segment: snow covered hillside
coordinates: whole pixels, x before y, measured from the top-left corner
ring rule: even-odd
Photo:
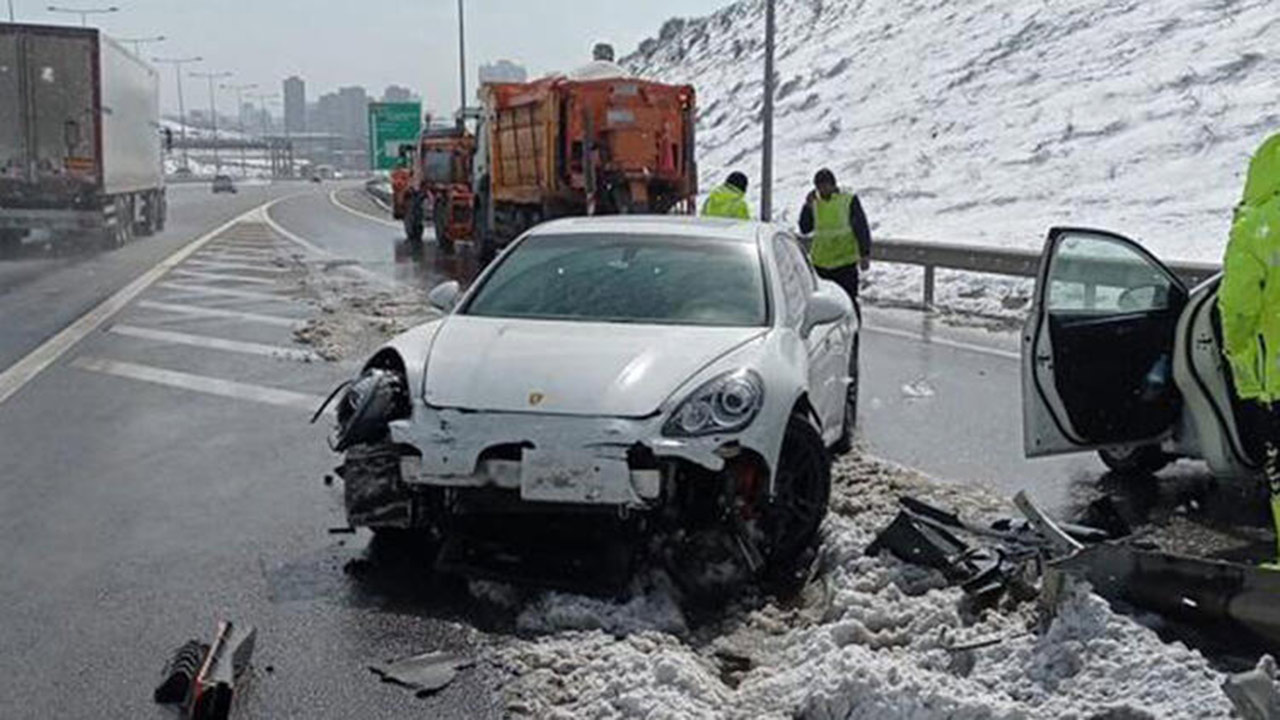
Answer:
[[[815,168],[826,165],[861,196],[878,235],[1037,248],[1048,226],[1066,223],[1107,227],[1141,240],[1161,256],[1218,261],[1250,153],[1268,133],[1280,130],[1280,4],[1267,0],[778,0],[775,214],[793,221]],[[696,84],[700,105],[699,148],[704,190],[735,168],[758,180],[763,65],[763,0],[742,0],[704,19],[668,22],[661,33],[622,62],[643,77]]]

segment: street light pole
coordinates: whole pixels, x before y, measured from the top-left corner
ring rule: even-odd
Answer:
[[[177,89],[180,118],[180,134],[183,146],[182,151],[183,167],[189,171],[189,161],[186,128],[187,130],[182,81],[182,66],[187,63],[201,62],[203,57],[195,56],[184,58],[152,58],[152,61],[158,64],[170,64],[174,66],[177,83]]]
[[[215,175],[220,174],[221,168],[218,144],[217,114],[216,103],[215,80],[224,79],[232,76],[232,72],[191,72],[190,76],[207,79],[208,83],[212,133],[212,142],[214,154],[215,170]]]
[[[8,8],[9,22],[13,23],[17,22],[16,21],[15,17],[14,4],[13,0],[8,0]]]
[[[460,105],[457,123],[460,128],[465,126],[465,109],[467,104],[466,89],[465,33],[464,18],[464,0],[458,0],[459,55],[460,77]]]
[[[159,36],[132,38],[117,38],[118,41],[133,44],[135,55],[141,56],[141,45],[145,43],[156,43],[166,41],[166,36],[160,35]]]
[[[772,210],[773,162],[774,55],[775,47],[775,0],[766,0],[765,76],[764,84],[763,125],[761,183],[761,221],[771,222]]]
[[[87,17],[91,15],[113,13],[120,11],[118,7],[114,6],[103,8],[74,8],[50,5],[46,9],[51,12],[74,14],[80,17],[82,27],[87,27]]]
[[[225,84],[221,86],[224,89],[231,89],[236,91],[237,95],[237,112],[238,128],[241,135],[241,170],[242,178],[246,176],[247,161],[246,157],[244,116],[243,91],[247,89],[256,89],[258,86],[257,82],[247,84]]]

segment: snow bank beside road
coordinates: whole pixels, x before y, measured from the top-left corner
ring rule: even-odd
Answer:
[[[896,497],[906,492],[960,509],[972,518],[996,509],[1000,503],[974,490],[932,484],[917,475],[873,461],[856,459],[840,464],[826,533],[821,584],[797,606],[766,605],[732,614],[718,627],[673,634],[666,609],[649,601],[618,605],[547,593],[535,600],[535,615],[541,619],[569,618],[568,624],[544,623],[541,639],[512,641],[498,650],[499,659],[516,674],[507,688],[508,712],[515,716],[562,718],[644,717],[649,718],[1227,718],[1231,708],[1219,688],[1222,678],[1197,651],[1162,643],[1152,631],[1111,611],[1103,600],[1079,589],[1068,597],[1046,632],[1036,632],[1030,604],[967,619],[958,611],[959,590],[945,587],[940,576],[886,557],[868,558],[861,553],[896,512]],[[1000,643],[980,650],[947,649],[996,637]],[[594,608],[599,620],[583,619]]]
[[[861,196],[879,235],[1036,248],[1051,224],[1097,225],[1136,236],[1166,257],[1212,261],[1220,259],[1248,157],[1267,133],[1280,130],[1273,83],[1280,71],[1280,22],[1272,0],[1128,2],[1096,0],[934,2],[922,0],[778,0],[775,209],[792,222],[816,167],[828,165]],[[642,77],[695,84],[699,93],[698,151],[704,191],[719,183],[731,168],[752,177],[752,205],[758,204],[763,48],[763,1],[741,0],[708,17],[667,23],[660,35],[621,62]]]

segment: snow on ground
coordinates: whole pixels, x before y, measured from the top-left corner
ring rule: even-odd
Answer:
[[[622,604],[558,593],[537,593],[520,612],[520,629],[539,635],[500,643],[495,660],[514,675],[505,688],[507,713],[516,717],[561,718],[1081,718],[1230,718],[1229,703],[1219,688],[1223,677],[1198,653],[1178,644],[1164,644],[1151,630],[1110,610],[1104,601],[1079,586],[1069,593],[1049,627],[1039,632],[1034,604],[1007,607],[972,618],[959,611],[960,591],[946,586],[939,574],[901,563],[889,556],[866,558],[863,550],[896,513],[896,497],[908,493],[956,508],[975,519],[1007,508],[980,490],[933,483],[904,469],[856,456],[838,465],[831,514],[826,525],[819,580],[794,604],[765,603],[732,610],[716,627],[688,630],[661,584]],[[514,606],[522,601],[489,583],[472,587],[478,598]],[[950,650],[956,646],[994,638],[999,643],[977,650]]]
[[[1275,78],[1280,74],[1280,19],[1273,0],[1135,2],[1131,0],[778,0],[775,208],[779,219],[793,223],[816,168],[827,165],[862,198],[877,235],[1038,249],[1048,227],[1057,224],[1100,226],[1131,235],[1165,258],[1219,261],[1249,155],[1267,134],[1280,130],[1280,111],[1274,101]],[[621,62],[642,77],[695,84],[699,94],[698,144],[702,189],[710,189],[734,168],[758,181],[763,60],[763,0],[741,0],[706,18],[668,21],[658,36]],[[1005,296],[1025,297],[1027,285],[980,278],[987,295],[967,298],[942,277],[938,300],[945,305],[1009,316]],[[872,296],[919,302],[919,269],[881,267],[868,278]],[[758,187],[752,187],[751,203],[758,207]]]

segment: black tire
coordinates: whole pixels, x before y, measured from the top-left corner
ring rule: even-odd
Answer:
[[[859,335],[855,333],[852,344],[849,373],[851,380],[846,395],[841,436],[832,447],[831,451],[833,455],[843,455],[849,453],[853,448],[854,436],[857,424],[857,415],[859,392]]]
[[[167,219],[167,197],[165,192],[162,190],[156,194],[156,202],[155,233],[163,232]]]
[[[133,225],[128,206],[124,199],[117,197],[113,202],[113,224],[103,226],[100,243],[104,249],[110,250],[117,249],[128,243],[132,236]]]
[[[778,464],[775,495],[768,509],[766,527],[767,538],[766,577],[774,581],[789,581],[816,540],[829,503],[831,487],[831,458],[818,431],[806,415],[794,414],[789,420]]]
[[[407,206],[404,214],[403,225],[407,241],[414,244],[422,243],[424,230],[423,209],[423,199],[418,193],[411,193],[408,197],[406,202]]]
[[[449,213],[446,198],[442,197],[438,197],[435,202],[433,208],[433,228],[438,246],[443,250],[450,253],[454,248],[454,243],[452,239],[448,237],[447,229]]]
[[[1163,452],[1158,445],[1149,445],[1136,447],[1116,448],[1105,448],[1098,451],[1098,455],[1105,465],[1114,472],[1129,475],[1151,475],[1162,469],[1174,461],[1175,457]]]

